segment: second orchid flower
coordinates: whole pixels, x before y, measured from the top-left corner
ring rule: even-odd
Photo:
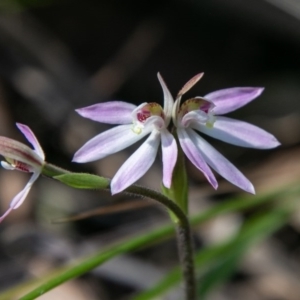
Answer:
[[[195,76],[185,84],[178,94],[174,105],[173,114],[173,121],[177,129],[177,133],[180,144],[185,154],[192,163],[203,173],[215,190],[218,186],[217,181],[210,167],[231,183],[246,191],[254,194],[255,190],[251,182],[231,163],[213,147],[200,136],[197,132],[202,133],[231,144],[244,147],[263,149],[274,148],[280,144],[274,136],[267,132],[251,124],[222,116],[222,115],[235,110],[245,105],[259,96],[262,92],[264,88],[246,87],[242,87],[230,88],[217,91],[208,94],[203,97],[195,97],[187,100],[181,104],[181,97],[197,83],[204,73]]]
[[[33,173],[30,179],[22,191],[19,192],[12,200],[9,208],[0,218],[0,222],[14,209],[16,209],[23,203],[27,196],[33,184],[37,179],[41,173],[43,167],[45,163],[45,156],[43,151],[39,143],[34,134],[28,126],[18,123],[17,124],[18,128],[26,138],[33,147],[35,149],[32,149],[25,145],[19,142],[9,138],[1,136],[0,139],[0,153],[7,161],[0,161],[3,168],[10,170],[16,170],[28,173]]]

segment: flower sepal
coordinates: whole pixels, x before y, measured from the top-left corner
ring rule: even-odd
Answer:
[[[172,182],[170,188],[168,188],[162,184],[161,189],[162,189],[162,193],[170,199],[174,201],[183,211],[186,215],[188,212],[188,180],[185,165],[185,160],[184,155],[180,147],[178,150],[178,154],[172,177]],[[170,216],[175,223],[179,221],[177,217],[170,211]]]

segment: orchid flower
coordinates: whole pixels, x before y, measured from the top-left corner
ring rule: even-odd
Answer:
[[[199,81],[203,75],[202,73],[195,76],[189,81],[184,86],[179,92],[175,102],[172,115],[174,124],[177,128],[177,133],[180,144],[185,154],[188,158],[205,176],[211,185],[216,189],[218,185],[217,181],[210,167],[231,183],[250,193],[255,193],[254,187],[248,179],[222,155],[199,135],[196,131],[202,133],[231,144],[244,147],[263,149],[274,148],[280,144],[274,136],[263,130],[251,124],[221,116],[224,114],[235,110],[245,105],[259,96],[262,92],[264,88],[244,87],[230,88],[216,91],[208,94],[203,97],[197,97],[187,100],[181,105],[181,97],[185,93]]]
[[[35,136],[29,127],[23,124],[17,123],[16,125],[32,146],[33,146],[34,150],[23,144],[19,142],[12,139],[6,137],[0,136],[0,155],[4,156],[7,161],[1,161],[2,167],[9,170],[17,170],[29,173],[33,173],[30,179],[22,191],[17,194],[12,200],[10,204],[10,208],[0,217],[0,222],[14,209],[16,209],[23,203],[31,188],[33,184],[39,176],[42,170],[44,163],[45,156],[43,151],[40,145]]]
[[[172,175],[177,158],[177,147],[175,139],[167,128],[171,120],[174,101],[167,87],[159,73],[158,74],[158,79],[161,85],[164,96],[164,109],[157,103],[144,103],[138,106],[126,102],[116,101],[101,103],[75,110],[82,116],[100,122],[110,124],[121,124],[94,137],[81,147],[74,155],[73,161],[80,163],[94,161],[100,159],[124,149],[133,144],[147,135],[150,135],[141,146],[130,156],[116,173],[111,182],[111,190],[112,194],[120,192],[135,182],[145,174],[154,162],[161,141],[163,168],[163,184],[167,187],[171,187]]]

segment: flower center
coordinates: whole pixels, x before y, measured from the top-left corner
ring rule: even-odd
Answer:
[[[205,124],[208,128],[212,128],[215,121],[215,118],[212,109],[214,108],[214,104],[200,97],[196,97],[198,98],[192,98],[185,101],[181,106],[178,112],[179,119],[181,119],[188,113],[192,111],[195,111],[199,113],[199,119],[201,119],[201,123]]]
[[[147,103],[140,106],[134,111],[133,120],[133,129],[132,129],[135,133],[140,134],[145,126],[145,125],[150,117],[159,117],[164,120],[165,119],[164,112],[162,108],[159,104],[152,102],[154,103]]]

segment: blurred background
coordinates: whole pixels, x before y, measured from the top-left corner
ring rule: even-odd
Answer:
[[[263,86],[266,91],[257,99],[229,116],[260,126],[275,135],[283,145],[278,149],[262,151],[235,147],[207,138],[219,151],[227,157],[253,182],[258,195],[296,180],[300,175],[300,83],[300,6],[297,0],[262,0],[240,1],[236,0],[170,1],[55,0],[0,0],[0,134],[27,143],[14,124],[18,122],[28,125],[37,136],[46,154],[46,161],[74,171],[95,173],[110,178],[139,144],[97,162],[81,165],[71,163],[73,155],[89,138],[111,127],[79,117],[73,109],[108,100],[121,100],[137,104],[144,102],[156,102],[163,104],[162,90],[156,76],[160,72],[174,96],[191,77],[200,72],[206,74],[187,96],[200,96],[219,89],[241,86]],[[4,291],[19,283],[42,276],[78,257],[92,253],[116,241],[145,232],[170,222],[164,210],[146,201],[147,207],[135,209],[135,204],[143,200],[120,196],[111,197],[108,193],[74,190],[46,178],[39,178],[23,205],[9,216],[0,226],[0,289]],[[208,297],[213,300],[232,299],[258,300],[300,299],[300,216],[295,215],[282,229],[249,251],[231,280],[215,289]],[[118,257],[79,279],[70,281],[38,299],[104,299],[131,299],[132,295],[150,287],[162,278],[166,272],[178,263],[176,243],[173,239],[138,252]],[[190,211],[193,215],[242,191],[220,179],[220,188],[215,192],[200,172],[188,164],[191,188]],[[217,243],[236,232],[246,215],[236,213],[222,216],[196,229],[195,236],[197,247]],[[0,169],[0,206],[2,213],[6,210],[12,197],[20,191],[29,179],[29,175]],[[135,200],[130,211],[101,215],[78,221],[55,224],[56,219]],[[161,178],[160,156],[157,162],[139,183],[159,190]],[[165,299],[180,299],[180,288],[170,293]]]

